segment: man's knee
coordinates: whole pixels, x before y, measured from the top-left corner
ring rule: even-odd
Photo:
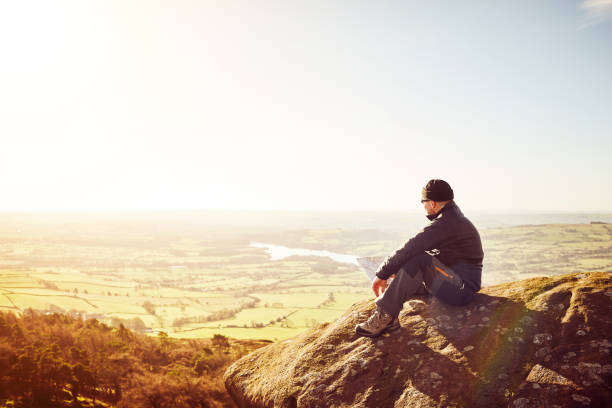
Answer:
[[[426,270],[431,267],[432,263],[432,256],[428,255],[427,253],[423,252],[423,253],[415,256],[410,259],[407,263],[403,265],[400,271],[403,270],[407,274],[413,278],[416,278],[417,274]]]

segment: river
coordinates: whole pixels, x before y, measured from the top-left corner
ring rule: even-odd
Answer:
[[[325,250],[313,250],[301,248],[291,248],[283,246],[265,243],[255,242],[251,242],[250,247],[263,248],[267,252],[271,260],[280,260],[294,255],[301,256],[310,256],[327,257],[337,262],[350,264],[358,266],[357,256],[352,255],[335,253]]]

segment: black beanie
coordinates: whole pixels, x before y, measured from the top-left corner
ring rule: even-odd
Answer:
[[[448,183],[443,180],[437,179],[431,179],[422,190],[422,200],[429,200],[441,202],[442,201],[448,201],[453,200],[454,196],[453,190]]]

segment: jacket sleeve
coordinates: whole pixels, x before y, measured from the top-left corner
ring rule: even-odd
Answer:
[[[448,228],[444,227],[443,223],[436,220],[429,225],[409,240],[380,266],[376,274],[378,278],[385,280],[395,273],[414,256],[422,253],[426,250],[430,250],[436,248],[438,244],[443,241],[448,233]]]

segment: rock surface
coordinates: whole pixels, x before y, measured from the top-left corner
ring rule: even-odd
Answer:
[[[373,339],[359,337],[354,334],[354,326],[368,317],[374,308],[372,301],[357,302],[335,322],[318,326],[299,336],[257,350],[234,363],[225,373],[225,386],[240,407],[594,407],[610,407],[612,397],[612,273],[583,273],[525,280],[484,288],[470,305],[463,307],[448,306],[431,297],[417,297],[407,302],[400,316],[401,330]]]

